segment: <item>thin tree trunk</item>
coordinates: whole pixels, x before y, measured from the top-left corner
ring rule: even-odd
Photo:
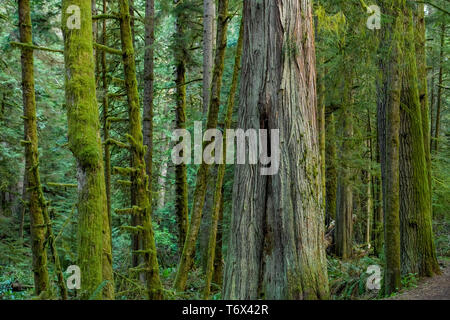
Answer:
[[[367,208],[366,231],[366,237],[365,242],[368,248],[372,247],[371,246],[371,230],[372,232],[371,224],[373,216],[373,188],[372,169],[373,155],[372,132],[371,119],[370,115],[370,111],[368,109],[368,133],[369,137],[367,141],[368,146],[370,163],[367,174]]]
[[[384,234],[383,231],[383,203],[382,182],[380,177],[376,176],[374,178],[374,198],[376,199],[376,203],[374,212],[373,229],[373,240],[374,252],[378,257],[383,251]],[[377,163],[380,163],[380,150],[379,143],[375,143],[376,153],[376,159]],[[378,127],[377,129],[377,137],[378,135]]]
[[[429,142],[431,138],[430,135],[430,129],[428,97],[428,82],[427,84],[428,75],[426,59],[426,37],[425,14],[424,4],[419,4],[417,8],[414,12],[414,23],[415,27],[414,31],[415,37],[415,49],[418,79],[418,86],[421,109],[423,140],[426,163],[429,188],[430,195],[432,191],[432,185],[431,181],[432,177],[431,154],[431,151]],[[430,196],[430,211],[431,209],[431,195]]]
[[[436,113],[435,136],[434,149],[437,153],[440,131],[440,121],[441,115],[442,95],[443,75],[444,53],[445,35],[446,25],[447,24],[443,23],[441,29],[441,35],[439,69],[438,91],[437,96],[437,109]]]
[[[209,299],[211,283],[213,277],[215,265],[216,245],[220,212],[222,208],[223,212],[223,185],[226,166],[225,162],[218,166],[218,170],[213,203],[213,211],[211,221],[209,237],[207,255],[206,278],[204,291],[203,292],[203,299]],[[235,95],[237,87],[240,69],[243,38],[243,19],[242,19],[240,28],[238,41],[236,49],[233,77],[227,104],[227,110],[223,138],[223,145],[226,146],[226,130],[231,128],[232,118],[235,99]],[[222,148],[223,155],[223,159],[226,159],[226,148]]]
[[[27,202],[30,215],[32,256],[35,291],[35,295],[50,294],[49,278],[47,267],[47,254],[45,248],[45,236],[47,228],[44,219],[44,212],[46,205],[40,181],[39,168],[38,141],[35,90],[33,49],[23,46],[21,55],[22,75],[22,82],[24,126],[25,166]],[[19,20],[20,42],[26,44],[32,45],[32,26],[29,0],[19,0]]]
[[[329,295],[324,242],[324,215],[317,115],[314,30],[312,18],[312,2],[291,0],[264,5],[258,0],[244,1],[244,34],[238,126],[241,130],[258,129],[279,130],[280,143],[271,140],[268,147],[274,157],[279,153],[279,171],[271,176],[260,175],[261,166],[252,164],[236,165],[235,172],[230,238],[227,253],[223,295],[224,299],[327,299]]]
[[[141,225],[137,226],[137,233],[141,235],[142,239],[142,250],[138,250],[137,254],[142,254],[145,266],[142,268],[135,268],[139,272],[144,271],[146,275],[148,298],[152,300],[158,300],[163,298],[162,286],[159,274],[159,267],[152,223],[152,208],[149,199],[149,188],[145,160],[145,149],[143,142],[139,97],[137,85],[135,59],[130,22],[130,10],[128,0],[119,0],[121,41],[122,45],[124,71],[128,102],[129,120],[130,121],[128,138],[132,155],[131,179],[135,188],[136,204],[137,208],[133,208],[132,214],[139,216]]]
[[[206,115],[208,111],[209,102],[210,98],[213,61],[214,35],[215,6],[215,0],[204,0],[203,3],[204,14],[203,15],[203,113]]]
[[[223,282],[223,256],[222,252],[223,242],[223,228],[224,200],[224,188],[222,185],[222,194],[220,207],[219,212],[217,231],[215,256],[214,263],[214,270],[212,279],[212,283],[214,283],[219,287],[221,287]]]
[[[82,284],[83,298],[89,298],[103,282],[107,281],[103,289],[103,298],[114,299],[114,288],[112,267],[111,240],[111,233],[107,211],[106,193],[101,142],[99,129],[100,125],[95,92],[95,84],[92,29],[91,4],[89,0],[64,0],[62,8],[63,13],[62,24],[65,48],[65,64],[66,102],[68,125],[69,146],[77,161],[78,167],[78,219],[79,237],[78,256],[79,264],[83,278]],[[67,10],[69,5],[76,5],[80,8],[81,18],[80,29],[68,29],[67,24],[68,15]],[[94,298],[102,298],[101,292]]]
[[[182,8],[176,8],[176,21],[175,50],[176,80],[175,78],[176,90],[175,98],[176,102],[176,129],[186,129],[186,74],[187,46],[185,36],[185,24],[187,18]],[[175,207],[178,229],[178,243],[180,255],[185,242],[188,226],[188,198],[187,175],[187,171],[186,164],[183,163],[175,166]],[[182,3],[181,0],[175,0],[175,5],[178,6]]]
[[[326,225],[328,226],[336,217],[337,182],[336,155],[336,151],[335,134],[336,136],[334,114],[326,115],[326,157],[325,155],[326,163],[326,202],[325,200],[326,208]]]
[[[318,116],[319,138],[319,145],[321,160],[320,165],[322,176],[322,190],[324,205],[327,203],[325,202],[326,196],[326,133],[325,98],[325,81],[324,76],[325,76],[324,72],[320,73],[318,77],[317,85],[318,89]]]
[[[206,183],[211,165],[202,162],[197,173],[197,178],[190,223],[188,227],[186,238],[177,273],[174,286],[176,290],[181,291],[185,290],[188,275],[193,263],[196,242],[200,226],[206,191]],[[219,10],[217,40],[217,47],[211,89],[211,95],[207,123],[207,129],[215,129],[217,126],[220,103],[220,96],[222,80],[222,76],[224,68],[225,53],[227,42],[227,30],[229,18],[228,15],[228,0],[219,0]]]
[[[345,260],[352,256],[353,244],[353,205],[354,207],[352,184],[352,174],[350,164],[350,155],[353,149],[353,145],[351,140],[353,137],[353,131],[352,106],[353,102],[351,89],[352,85],[352,75],[346,79],[344,86],[343,101],[340,117],[342,140],[339,157],[341,161],[341,165],[338,174],[337,206],[336,210],[335,249],[335,254]]]
[[[435,76],[434,61],[433,63],[432,69],[431,88],[430,108],[430,130],[429,135],[430,139],[429,144],[430,152],[433,150],[433,146],[434,128],[433,129],[434,123],[434,116],[435,96]]]
[[[154,77],[154,17],[155,11],[154,4],[154,0],[146,0],[145,46],[144,69],[144,105],[143,128],[144,144],[147,148],[145,158],[147,174],[149,178],[149,185],[150,191],[149,195],[151,203],[152,195],[152,174],[153,142],[153,99]]]
[[[154,0],[146,0],[145,15],[145,43],[144,66],[144,73],[143,122],[143,142],[146,149],[145,157],[146,171],[148,178],[149,199],[150,205],[152,205],[153,189],[153,110],[153,95],[154,81],[154,41],[155,37],[154,32],[154,21],[155,15]],[[145,275],[141,272],[140,277],[141,281],[145,281]],[[142,238],[138,240],[142,243]]]
[[[52,226],[47,208],[43,209],[45,225],[47,225],[47,229],[46,238],[47,244],[51,251],[55,268],[55,272],[57,276],[57,281],[60,293],[61,299],[66,301],[68,298],[68,294],[63,273],[60,262],[55,242],[55,238],[52,230]]]
[[[102,86],[103,94],[102,98],[103,110],[103,137],[104,141],[108,141],[109,137],[110,124],[108,120],[109,114],[108,86],[107,73],[106,52],[102,50],[101,54],[102,78]],[[104,146],[105,180],[105,186],[107,202],[107,211],[110,230],[112,230],[111,205],[111,160],[110,147],[108,143],[105,143]],[[102,26],[102,44],[107,46],[106,19],[104,19]],[[107,0],[103,0],[103,14],[107,14]]]

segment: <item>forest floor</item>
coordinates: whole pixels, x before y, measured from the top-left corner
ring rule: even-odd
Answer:
[[[440,262],[442,274],[431,278],[427,278],[421,279],[416,287],[400,293],[394,297],[388,298],[391,300],[450,300],[450,261],[446,260]]]

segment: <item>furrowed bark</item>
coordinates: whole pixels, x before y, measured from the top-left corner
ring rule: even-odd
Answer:
[[[235,172],[230,239],[227,252],[223,299],[327,299],[329,294],[324,243],[324,215],[317,115],[315,60],[315,49],[312,18],[312,2],[288,0],[265,5],[258,0],[244,1],[244,32],[238,127],[244,129],[279,129],[280,139],[280,167],[277,174],[270,176],[262,176],[258,165],[236,165]],[[271,150],[279,146],[269,146]]]

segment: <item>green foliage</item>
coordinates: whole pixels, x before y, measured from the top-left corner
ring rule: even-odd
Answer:
[[[368,266],[373,265],[382,265],[380,260],[374,257],[366,256],[360,259],[351,260],[346,262],[343,262],[333,257],[328,256],[328,271],[330,287],[330,292],[332,296],[332,299],[341,300],[345,300],[354,299],[358,300],[363,299],[376,299],[379,291],[366,290],[366,284],[369,274],[366,273]]]

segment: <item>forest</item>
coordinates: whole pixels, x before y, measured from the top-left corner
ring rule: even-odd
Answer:
[[[0,0],[0,300],[319,300],[450,299],[450,45],[450,1],[443,0]]]

